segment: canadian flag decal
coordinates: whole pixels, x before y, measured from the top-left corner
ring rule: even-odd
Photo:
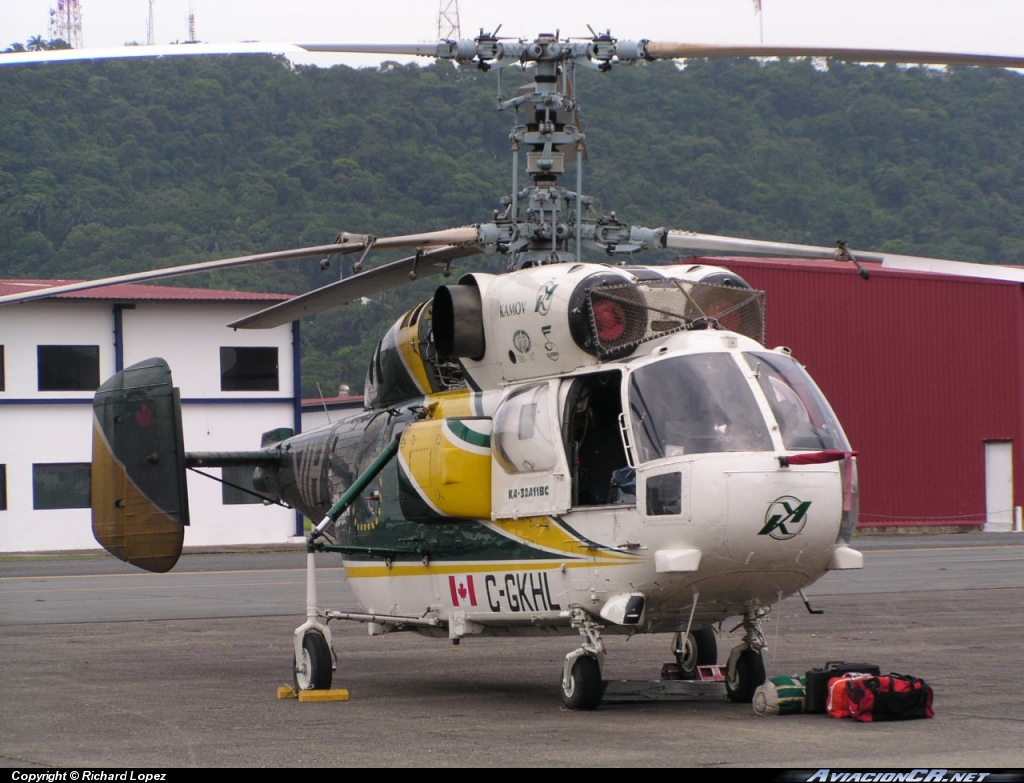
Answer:
[[[477,601],[473,579],[473,575],[452,575],[448,577],[451,594],[453,607],[468,606],[477,606]]]

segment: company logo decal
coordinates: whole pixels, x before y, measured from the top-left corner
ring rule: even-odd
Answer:
[[[539,290],[536,299],[535,312],[545,316],[549,314],[552,304],[552,300],[554,292],[559,284],[552,280],[543,285]]]
[[[757,535],[768,535],[777,540],[784,540],[792,538],[799,534],[805,527],[811,502],[801,500],[792,496],[781,496],[770,503],[766,512],[764,525]]]

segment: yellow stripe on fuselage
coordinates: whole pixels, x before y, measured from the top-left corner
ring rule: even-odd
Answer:
[[[555,559],[540,561],[502,560],[475,562],[457,562],[432,565],[394,563],[389,567],[383,564],[365,565],[357,565],[348,560],[345,564],[346,576],[350,578],[361,578],[400,577],[518,571],[537,571],[561,568],[574,569],[592,567],[603,567],[629,565],[628,562],[563,561]]]
[[[522,519],[493,521],[485,524],[492,529],[521,543],[553,553],[563,553],[573,558],[588,557],[615,563],[635,562],[639,557],[629,553],[610,550],[573,534],[555,519],[550,517],[531,517]]]

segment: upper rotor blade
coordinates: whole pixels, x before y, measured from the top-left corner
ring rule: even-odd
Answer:
[[[446,42],[434,42],[430,43],[413,43],[399,44],[387,43],[316,43],[298,44],[299,48],[308,52],[320,53],[387,54],[410,56],[439,57],[445,57],[451,50],[450,44]]]
[[[322,43],[300,44],[281,42],[248,41],[244,42],[197,43],[151,46],[134,45],[130,46],[12,52],[0,52],[0,65],[13,65],[33,63],[71,61],[96,59],[153,58],[179,56],[246,54],[269,54],[300,55],[311,53],[393,54],[402,56],[453,57],[453,46],[446,42],[406,44],[368,43]]]
[[[1014,68],[1024,68],[1024,57],[1017,56],[938,52],[921,52],[887,49],[865,49],[829,47],[698,44],[650,41],[646,43],[646,55],[655,59],[750,57],[823,57],[852,62],[890,62],[920,64],[980,66]]]
[[[317,314],[360,298],[399,286],[409,281],[411,273],[415,272],[416,278],[434,275],[445,271],[449,266],[448,262],[482,252],[476,245],[439,248],[377,267],[333,283],[282,303],[268,308],[229,324],[230,328],[272,328],[309,315]]]
[[[0,66],[32,63],[103,59],[109,59],[234,54],[304,54],[307,50],[300,45],[281,42],[226,42],[222,43],[195,43],[153,46],[129,46],[13,52],[0,52]]]

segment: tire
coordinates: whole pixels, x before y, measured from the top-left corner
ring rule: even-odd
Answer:
[[[727,668],[726,690],[729,700],[735,703],[750,703],[753,698],[754,691],[766,681],[766,675],[764,663],[761,654],[747,648],[739,652],[738,657],[734,651]]]
[[[682,633],[677,634],[673,646],[681,680],[692,680],[696,678],[698,666],[713,665],[717,664],[717,640],[713,629],[708,627],[694,630],[687,637],[685,643],[681,643]]]
[[[333,675],[331,650],[323,634],[317,630],[310,630],[305,633],[302,643],[302,656],[301,667],[298,661],[294,668],[294,679],[297,690],[325,690],[330,689]]]
[[[563,684],[562,691],[563,703],[566,708],[574,710],[594,710],[599,704],[603,694],[603,685],[598,661],[590,655],[583,655],[573,663],[568,690]]]

